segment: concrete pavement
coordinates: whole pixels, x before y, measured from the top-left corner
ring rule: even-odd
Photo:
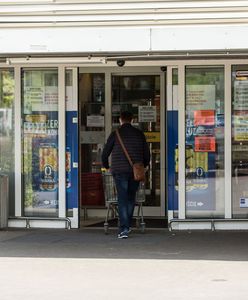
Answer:
[[[206,231],[186,232],[169,232],[165,230],[148,230],[144,235],[135,230],[127,240],[117,240],[116,235],[116,230],[111,230],[109,235],[104,235],[102,229],[88,228],[80,230],[20,230],[0,231],[0,300],[7,300],[38,300],[85,299],[89,300],[124,299],[248,299],[248,289],[247,281],[248,269],[248,232],[210,232]]]

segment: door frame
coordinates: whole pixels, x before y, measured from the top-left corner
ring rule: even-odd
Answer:
[[[79,68],[79,73],[105,73],[105,99],[111,99],[111,101],[105,101],[105,142],[112,130],[112,76],[115,75],[123,76],[132,75],[156,75],[160,76],[160,206],[157,207],[153,206],[149,207],[144,206],[143,209],[144,216],[165,217],[166,215],[166,204],[167,200],[166,183],[166,139],[166,120],[165,116],[166,110],[165,111],[166,103],[165,105],[166,83],[166,73],[162,71],[160,67],[156,66],[152,67],[141,67],[139,66],[135,67],[127,67],[123,68],[119,67],[94,67],[90,68],[86,67]],[[95,215],[98,214],[102,216],[102,210],[97,209],[93,209]],[[89,210],[88,214],[91,212]]]

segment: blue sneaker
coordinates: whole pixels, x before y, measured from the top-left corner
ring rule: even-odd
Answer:
[[[119,232],[118,237],[119,239],[128,238],[128,233],[124,231],[120,233]]]

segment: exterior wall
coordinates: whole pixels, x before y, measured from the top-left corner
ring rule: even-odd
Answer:
[[[1,42],[0,53],[4,54],[37,53],[64,53],[149,52],[199,51],[208,50],[214,51],[219,50],[241,50],[248,49],[244,38],[248,31],[247,19],[248,15],[248,1],[142,1],[138,0],[134,2],[126,0],[119,3],[115,1],[76,1],[72,4],[68,1],[59,0],[55,1],[46,0],[36,1],[7,1],[1,1],[0,8],[0,38]],[[17,38],[21,42],[16,42]]]

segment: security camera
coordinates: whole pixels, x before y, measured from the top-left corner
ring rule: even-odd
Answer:
[[[125,60],[117,60],[117,64],[119,67],[123,67],[125,64]]]
[[[165,72],[167,68],[165,67],[167,66],[161,66],[160,68],[162,72]]]

